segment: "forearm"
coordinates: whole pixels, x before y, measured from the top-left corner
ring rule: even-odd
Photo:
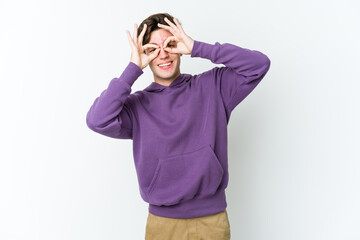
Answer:
[[[118,117],[123,109],[125,101],[131,92],[131,87],[135,81],[143,72],[137,65],[130,61],[129,63],[119,78],[112,79],[107,88],[97,97],[92,105],[89,110],[86,117],[86,122],[90,129],[103,134],[106,132],[106,135],[110,134],[110,130],[113,131],[117,128],[125,127],[130,128],[129,118],[122,114],[123,118]]]
[[[227,67],[232,68],[236,73],[246,77],[256,78],[266,73],[270,65],[270,59],[264,54],[258,51],[244,48],[231,44],[227,43],[221,44],[217,41],[215,44],[211,44],[195,40],[193,48],[191,53],[191,57],[199,57],[208,59],[212,62],[216,64],[223,64]]]

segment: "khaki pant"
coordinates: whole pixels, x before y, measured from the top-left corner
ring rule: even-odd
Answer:
[[[170,218],[153,215],[149,211],[148,215],[145,234],[145,240],[230,240],[230,226],[227,213],[225,209],[224,211],[211,215],[201,217],[180,219],[182,218]]]

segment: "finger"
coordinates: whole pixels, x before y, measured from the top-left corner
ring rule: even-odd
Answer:
[[[175,49],[167,47],[163,49],[169,53],[178,53]]]
[[[172,28],[177,29],[177,26],[170,21],[166,16],[164,19]]]
[[[152,50],[155,49],[155,50],[161,47],[157,46],[159,45],[151,44],[147,44],[142,47],[142,52],[145,52],[143,53],[148,54],[149,52],[152,53]],[[150,49],[150,51],[146,51],[149,49]]]
[[[169,31],[173,34],[175,34],[175,33],[174,29],[169,26],[159,23],[158,22],[158,26],[161,28],[165,29]]]
[[[183,32],[184,32],[184,31],[181,25],[175,17],[174,19],[173,19],[179,29]]]
[[[134,38],[134,42],[137,43],[138,42],[137,39],[137,24],[134,24],[134,36],[133,36]]]
[[[150,61],[151,61],[159,55],[160,49],[157,49],[149,55]]]
[[[142,45],[143,41],[143,37],[145,33],[147,26],[145,23],[142,31],[139,36],[139,44]]]
[[[126,32],[130,45],[133,46],[133,39],[132,39],[129,31],[127,29]]]
[[[149,50],[160,48],[158,45],[152,44],[147,44],[143,46],[141,50],[143,52],[146,54],[149,52],[145,50],[151,49]]]
[[[159,46],[158,45],[149,43],[149,44],[144,45],[143,47],[144,49],[153,48],[159,48]]]
[[[157,49],[151,54],[157,56],[160,51],[160,48]]]
[[[163,47],[166,47],[170,41],[175,41],[176,39],[176,37],[174,36],[169,36],[165,41]]]

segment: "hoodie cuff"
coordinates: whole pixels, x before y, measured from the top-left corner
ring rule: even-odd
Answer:
[[[120,82],[121,81],[127,82],[131,87],[135,81],[143,72],[141,68],[137,65],[134,63],[130,61],[123,72],[119,78]]]
[[[205,58],[211,60],[211,55],[212,51],[215,46],[215,45],[207,43],[200,41],[194,40],[194,44],[191,53],[191,57],[198,57]]]

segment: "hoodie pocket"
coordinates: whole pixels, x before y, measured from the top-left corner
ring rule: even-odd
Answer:
[[[148,193],[149,203],[155,205],[173,205],[185,200],[191,199],[195,197],[200,198],[215,194],[221,182],[224,171],[218,159],[210,145],[206,145],[194,151],[171,156],[160,158],[153,178],[148,188]]]

